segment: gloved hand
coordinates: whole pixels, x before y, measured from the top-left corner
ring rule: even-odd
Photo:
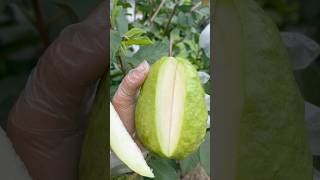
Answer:
[[[108,36],[108,20],[106,0],[94,13],[81,23],[75,24],[68,27],[63,31],[56,41],[53,42],[40,59],[36,67],[31,74],[25,88],[11,111],[7,128],[9,136],[17,153],[21,158],[25,164],[30,174],[34,180],[78,180],[78,167],[82,138],[79,126],[79,118],[81,102],[89,86],[95,83],[104,72],[108,69],[109,57],[108,45],[109,41]]]
[[[120,118],[123,122],[128,131],[131,136],[135,137],[134,117],[136,101],[140,86],[143,84],[146,78],[149,71],[149,65],[147,61],[143,61],[138,67],[132,70],[125,76],[115,94],[112,100],[112,103]]]
[[[112,103],[120,118],[123,122],[129,133],[133,138],[140,148],[146,156],[147,151],[145,151],[139,141],[137,136],[135,135],[134,116],[136,102],[138,93],[141,86],[145,80],[149,71],[149,65],[147,61],[143,61],[138,67],[130,71],[124,78],[118,88],[112,100]],[[122,174],[132,172],[129,168],[120,161],[114,153],[110,151],[110,167],[112,171],[112,175],[115,176]]]

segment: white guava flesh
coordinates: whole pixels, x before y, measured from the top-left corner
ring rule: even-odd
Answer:
[[[154,175],[151,169],[146,162],[143,155],[141,151],[128,132],[120,119],[118,114],[115,110],[111,102],[110,103],[110,145],[112,150],[122,162],[123,162],[132,170],[138,174],[139,174],[146,177],[154,178]]]
[[[157,93],[156,102],[157,103],[156,107],[158,108],[156,116],[157,116],[157,130],[159,139],[162,151],[168,156],[171,156],[177,145],[181,128],[183,111],[184,99],[184,87],[183,72],[181,66],[178,66],[177,61],[169,60],[159,72],[159,76],[162,77],[159,81],[157,89]]]

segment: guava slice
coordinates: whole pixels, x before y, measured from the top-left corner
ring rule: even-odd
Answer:
[[[137,133],[139,138],[145,147],[151,151],[161,156],[173,159],[183,159],[197,149],[203,140],[206,131],[207,115],[208,114],[204,98],[204,92],[197,72],[191,63],[187,60],[181,58],[167,57],[163,57],[152,65],[148,76],[141,90],[136,107],[136,116],[135,120]]]
[[[147,164],[141,151],[128,132],[120,119],[118,114],[115,110],[111,102],[110,103],[110,145],[112,150],[122,162],[123,162],[132,170],[140,175],[147,177],[154,178],[154,175],[151,169]]]

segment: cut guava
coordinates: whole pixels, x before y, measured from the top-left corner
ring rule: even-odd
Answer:
[[[197,72],[191,63],[187,60],[181,58],[167,57],[163,57],[152,65],[148,76],[141,90],[138,100],[136,110],[136,116],[135,120],[137,133],[143,145],[151,151],[161,156],[173,159],[182,159],[196,150],[203,140],[206,130],[207,114],[207,110],[204,98],[204,92]]]

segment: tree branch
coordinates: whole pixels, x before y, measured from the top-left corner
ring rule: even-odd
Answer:
[[[175,15],[177,8],[179,4],[179,0],[175,5],[173,10],[169,18],[169,20],[167,24],[165,29],[164,34],[165,35],[168,33],[170,24],[174,15]]]
[[[126,73],[126,69],[125,69],[122,57],[119,55],[117,55],[116,58],[118,62],[119,66],[120,64],[120,69],[123,74],[123,78],[125,76],[127,72]]]
[[[150,19],[149,21],[151,25],[152,24],[155,18],[158,14],[159,13],[161,8],[162,8],[166,0],[162,0],[160,4]]]
[[[192,7],[190,11],[191,12],[195,11],[202,3],[201,1],[199,2]]]

